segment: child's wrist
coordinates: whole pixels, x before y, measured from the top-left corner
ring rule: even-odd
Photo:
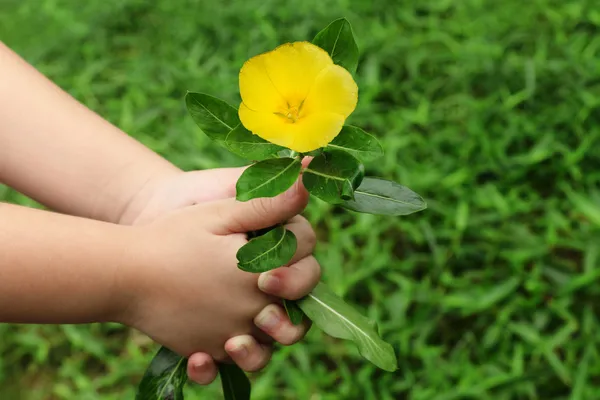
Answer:
[[[113,285],[111,289],[111,295],[106,306],[105,316],[106,322],[117,322],[131,327],[135,325],[136,315],[140,300],[140,286],[143,284],[144,278],[143,270],[150,269],[148,253],[154,246],[146,240],[143,230],[138,227],[126,226],[120,226],[119,228],[122,233],[118,239],[120,242],[118,245],[122,250],[119,257],[119,261],[115,265]]]
[[[117,223],[121,225],[135,225],[137,219],[149,205],[158,188],[167,180],[184,173],[183,171],[175,167],[167,169],[162,169],[153,173],[149,176],[145,178],[143,184],[138,184],[136,189],[130,195],[128,200],[125,205],[121,207],[114,220]]]

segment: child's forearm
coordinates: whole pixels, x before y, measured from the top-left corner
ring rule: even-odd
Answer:
[[[135,262],[132,230],[137,229],[17,206],[0,203],[0,293],[0,322],[31,323],[82,323],[119,320],[119,316],[126,308],[124,294],[129,292],[127,273],[130,263]]]
[[[52,209],[70,214],[117,222],[131,200],[150,179],[179,172],[177,168],[86,108],[39,73],[0,42],[0,180]]]

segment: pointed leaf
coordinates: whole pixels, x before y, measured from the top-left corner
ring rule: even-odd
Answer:
[[[427,205],[423,198],[411,190],[395,182],[377,178],[365,177],[362,183],[354,192],[354,200],[348,200],[341,205],[345,208],[362,213],[397,216],[411,214],[426,209]]]
[[[337,150],[327,150],[320,155],[315,157],[304,171],[302,176],[303,184],[310,193],[324,201],[333,204],[339,204],[353,197],[353,191],[360,183],[364,176],[364,166],[353,156],[343,151]]]
[[[275,157],[280,151],[285,150],[285,148],[268,142],[249,131],[241,124],[240,124],[230,131],[225,140],[225,144],[230,151],[249,160],[262,160]]]
[[[253,239],[239,249],[236,255],[238,262],[238,267],[246,272],[260,273],[283,266],[289,263],[296,252],[297,246],[297,239],[293,233],[283,227],[279,226],[266,233]]]
[[[392,372],[397,369],[397,360],[392,346],[381,339],[373,327],[372,322],[347,304],[323,283],[319,283],[309,295],[297,302],[299,306],[315,325],[331,336],[341,339],[351,340],[356,344],[361,355],[380,368]]]
[[[187,360],[179,355],[164,347],[162,347],[153,359],[144,376],[138,388],[136,396],[136,400],[183,400],[183,388],[187,379]]]
[[[238,180],[236,186],[236,198],[240,201],[245,201],[256,198],[265,197],[274,197],[285,191],[294,184],[298,177],[300,172],[301,164],[300,160],[295,158],[281,158],[266,160],[256,163],[245,170]]]
[[[188,111],[196,123],[205,134],[210,138],[218,142],[223,143],[231,130],[240,124],[237,109],[222,100],[204,93],[187,92],[185,99]]]
[[[220,363],[218,367],[221,380],[224,397],[225,400],[250,400],[251,392],[251,385],[249,380],[245,374],[237,365]]]
[[[358,64],[359,52],[352,30],[350,23],[343,17],[332,22],[324,29],[317,34],[313,40],[313,44],[317,45],[329,53],[335,64],[339,65],[346,69],[351,73],[355,72]]]
[[[283,302],[286,312],[289,318],[293,325],[299,325],[303,322],[304,318],[304,313],[297,304],[297,302],[295,301],[284,299]]]
[[[372,161],[382,156],[384,153],[382,146],[376,138],[360,128],[352,126],[344,126],[341,131],[331,143],[327,145],[327,148],[332,149],[336,149],[346,151],[362,162],[367,162]]]

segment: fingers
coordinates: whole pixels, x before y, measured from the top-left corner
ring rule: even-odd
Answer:
[[[301,160],[302,168],[306,168],[313,159],[315,157],[309,156],[305,157]]]
[[[317,240],[316,235],[309,222],[303,217],[298,215],[291,219],[285,227],[294,233],[297,239],[298,246],[295,254],[290,263],[291,264],[295,263],[304,258],[312,254],[316,245]]]
[[[192,171],[188,172],[184,175],[184,179],[179,182],[179,186],[172,190],[190,194],[189,201],[192,203],[199,203],[218,200],[233,197],[235,197],[236,191],[236,182],[247,167],[237,167],[235,168],[218,168],[207,170]]]
[[[290,300],[296,300],[302,298],[312,291],[319,281],[321,276],[321,269],[319,264],[313,256],[308,256],[296,263],[292,264],[288,267],[282,267],[263,273],[259,276],[258,283],[259,289],[265,293],[278,297]]]
[[[215,213],[221,217],[216,228],[219,234],[242,233],[265,228],[287,221],[304,210],[308,202],[308,193],[299,179],[292,187],[285,192],[275,197],[269,198],[259,198],[244,202],[240,202],[233,199],[229,199],[218,202],[212,206],[216,207]]]
[[[187,372],[189,379],[201,385],[207,385],[213,382],[217,376],[217,367],[212,357],[205,353],[194,353],[189,357],[187,367]]]
[[[297,342],[303,338],[308,330],[310,325],[309,322],[304,322],[303,324],[296,326],[291,323],[284,310],[281,306],[274,304],[270,304],[263,309],[257,316],[254,321],[257,327],[259,328],[278,342],[284,345],[291,345]]]
[[[271,358],[272,352],[272,346],[258,343],[251,335],[241,335],[230,339],[225,344],[225,350],[233,362],[246,372],[255,372],[261,369],[267,365]],[[189,379],[201,385],[207,385],[211,383],[217,378],[218,371],[216,364],[212,357],[205,353],[194,353],[189,357],[187,367],[187,372]]]
[[[212,177],[211,182],[215,186],[207,188],[205,184],[197,188],[203,193],[210,193],[212,198],[215,199],[235,197],[236,193],[236,182],[247,167],[237,167],[235,168],[222,168],[210,170]],[[202,173],[207,171],[198,171]]]
[[[266,366],[271,359],[272,351],[271,346],[258,343],[251,335],[241,335],[230,339],[225,344],[225,350],[233,361],[242,369],[248,372],[254,372],[259,370]]]

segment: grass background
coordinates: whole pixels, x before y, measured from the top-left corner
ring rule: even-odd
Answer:
[[[243,61],[282,42],[309,39],[333,19],[346,15],[353,25],[361,53],[357,79],[360,89],[359,106],[349,121],[380,137],[386,150],[385,159],[368,166],[368,173],[399,181],[423,195],[430,205],[427,211],[400,219],[351,214],[314,200],[307,214],[319,234],[317,255],[324,269],[324,280],[349,301],[380,322],[383,336],[396,348],[401,368],[394,374],[379,372],[360,358],[352,346],[312,331],[303,343],[277,352],[269,368],[255,377],[254,399],[437,399],[600,399],[600,267],[600,11],[596,1],[505,0],[425,1],[343,0],[149,1],[5,0],[0,1],[0,38],[82,102],[185,170],[240,165],[244,162],[211,144],[186,114],[183,99],[186,90],[209,92],[237,104],[237,74]],[[143,337],[116,325],[62,326],[0,326],[0,398],[9,400],[74,399],[133,399],[134,388],[156,348]],[[218,382],[207,389],[189,388],[187,400],[220,398]],[[31,205],[36,204],[6,188],[0,188],[0,199]],[[36,110],[23,110],[34,119]]]

